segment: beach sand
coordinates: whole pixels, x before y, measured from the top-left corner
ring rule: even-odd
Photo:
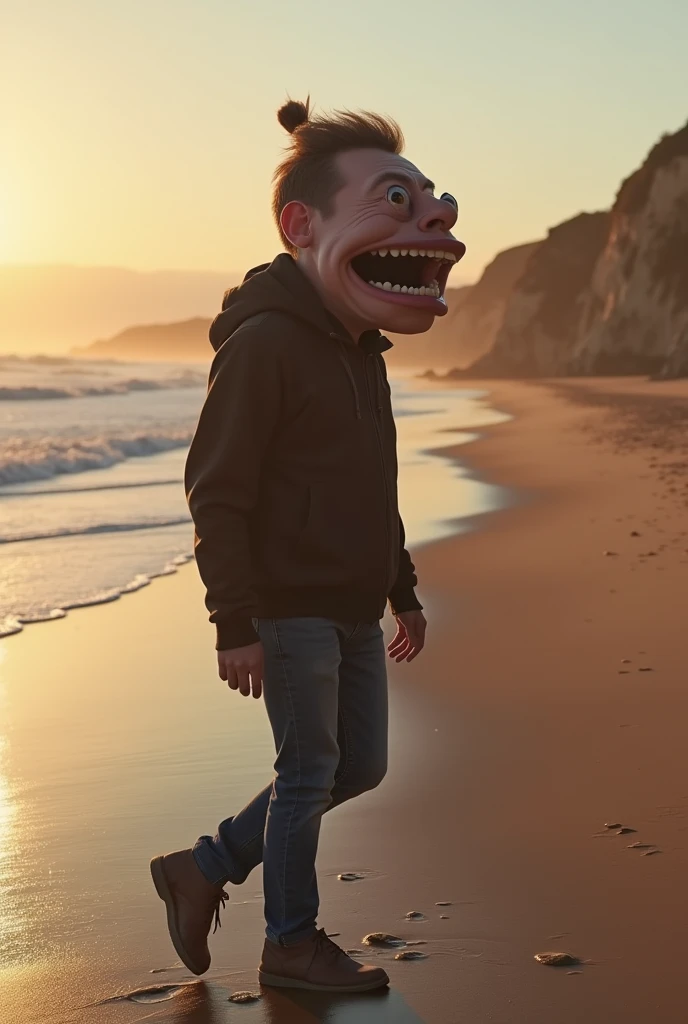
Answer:
[[[265,1024],[480,1024],[685,1022],[684,975],[688,804],[686,588],[688,575],[688,382],[602,381],[486,384],[491,404],[515,417],[452,453],[482,478],[514,490],[512,507],[480,518],[474,531],[427,545],[416,556],[429,625],[427,649],[413,666],[392,667],[391,774],[380,789],[326,817],[319,860],[324,924],[345,947],[360,948],[363,934],[382,929],[417,943],[428,959],[396,963],[393,951],[371,955],[390,968],[391,992],[350,999],[265,991],[262,1001],[241,1007],[227,1002],[232,990],[254,989],[262,932],[259,873],[236,891],[213,943],[213,967],[206,979],[157,1004],[117,999],[135,989],[187,981],[165,936],[163,911],[146,874],[150,855],[189,843],[264,784],[273,757],[261,705],[227,693],[214,675],[212,640],[193,566],[116,604],[85,610],[6,641],[0,688],[0,714],[6,714],[4,803],[0,774],[0,853],[17,877],[35,879],[20,902],[4,893],[0,946],[21,951],[0,970],[1,1019],[45,1024],[153,1021],[198,1024],[243,1020]],[[222,764],[228,745],[250,739],[244,771],[225,779]],[[568,951],[585,962],[576,968],[545,968],[532,958],[546,950]],[[185,756],[198,729],[208,736],[203,756]],[[337,881],[343,870],[363,873],[359,882]],[[616,823],[637,830],[622,836],[603,826]],[[406,922],[408,911],[421,912],[426,920]]]

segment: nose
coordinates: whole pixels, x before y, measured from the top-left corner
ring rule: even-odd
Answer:
[[[424,209],[419,221],[419,228],[424,231],[450,231],[456,223],[458,215],[457,209],[450,203],[430,195],[425,197]]]

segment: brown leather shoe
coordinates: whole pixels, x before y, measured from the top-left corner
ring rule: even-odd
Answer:
[[[323,929],[299,944],[284,947],[266,940],[259,970],[259,980],[261,984],[268,986],[346,993],[364,992],[383,987],[389,984],[389,977],[383,969],[359,964],[328,938]]]
[[[150,870],[157,893],[166,905],[168,929],[175,950],[186,967],[196,975],[202,975],[209,969],[211,959],[207,941],[211,926],[215,917],[215,932],[220,924],[219,911],[229,897],[222,887],[208,882],[196,864],[191,848],[154,858],[151,862]]]

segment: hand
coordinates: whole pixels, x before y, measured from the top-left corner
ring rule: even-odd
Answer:
[[[388,647],[388,655],[399,663],[403,661],[412,662],[424,648],[427,622],[421,610],[413,610],[396,615],[397,629],[396,635]]]
[[[244,696],[248,696],[252,693],[254,698],[260,698],[262,691],[264,664],[263,648],[260,641],[250,645],[225,651],[218,651],[218,670],[221,679],[227,682],[230,689],[237,690]]]

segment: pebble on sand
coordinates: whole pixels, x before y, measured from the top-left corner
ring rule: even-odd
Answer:
[[[420,912],[414,911],[409,911],[406,915],[406,919],[410,921],[422,921],[426,920],[425,915]]]
[[[440,915],[440,919],[443,920],[448,920],[450,916],[446,915]]]
[[[427,958],[428,954],[415,950],[405,950],[395,954],[394,959],[402,961],[415,960],[419,960]]]
[[[236,1003],[249,1003],[257,1001],[261,999],[261,994],[249,991],[238,991],[229,996],[228,1001]]]
[[[610,830],[617,829],[618,829],[622,827],[621,823],[616,822],[618,823],[605,823],[605,828]]]
[[[648,667],[641,667],[637,670],[640,672],[652,672],[654,668]]]
[[[441,907],[452,906],[451,901],[440,901],[435,903],[435,906]]]
[[[631,827],[623,826],[617,830],[617,835],[621,835],[633,833],[637,832],[637,830]]]
[[[354,872],[345,872],[338,875],[338,880],[346,882],[351,882],[363,879],[364,875]]]
[[[614,551],[606,550],[605,550],[603,554],[608,557],[614,557],[618,555],[618,553]]]
[[[629,849],[647,849],[651,848],[654,844],[645,843],[637,841],[627,847]]]
[[[658,849],[647,850],[643,855],[644,856],[651,856],[653,855],[662,853],[662,851]]]
[[[374,932],[367,935],[362,939],[363,945],[384,947],[401,946],[405,945],[405,940],[397,936],[382,932]]]
[[[581,963],[580,959],[567,952],[544,952],[535,954],[534,959],[539,963],[549,966],[573,966]]]

